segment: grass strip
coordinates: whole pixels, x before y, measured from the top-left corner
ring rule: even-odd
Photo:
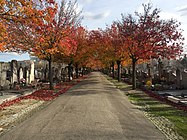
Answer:
[[[110,77],[106,76],[107,79],[113,83],[116,87],[117,88],[124,92],[124,93],[134,105],[138,106],[138,108],[143,110],[145,112],[146,116],[150,117],[150,119],[154,119],[157,118],[156,122],[157,121],[159,121],[162,123],[157,125],[164,125],[162,132],[163,131],[167,131],[168,135],[168,137],[171,137],[171,139],[182,139],[187,140],[187,112],[185,112],[181,110],[179,110],[174,107],[157,100],[149,96],[145,93],[142,91],[138,89],[136,90],[132,90],[132,86],[122,82],[118,82],[118,81],[113,79]],[[177,137],[173,135],[178,135],[176,134],[171,134],[174,133],[176,132],[180,135]]]

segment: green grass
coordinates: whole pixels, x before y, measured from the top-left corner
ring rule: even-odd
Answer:
[[[185,139],[187,139],[187,112],[182,111],[175,108],[171,106],[158,101],[152,98],[147,96],[144,92],[144,94],[139,94],[139,96],[136,92],[136,94],[128,94],[129,99],[135,103],[135,104],[143,107],[148,106],[150,107],[147,109],[146,110],[148,113],[153,114],[156,116],[163,116],[167,118],[169,120],[174,124],[174,128],[178,133],[180,135]]]
[[[137,90],[130,90],[132,89],[130,85],[120,82],[116,81],[118,80],[113,80],[113,79],[106,76],[106,78],[110,81],[118,88],[124,92],[128,97],[131,102],[136,105],[137,105],[147,109],[144,110],[150,114],[152,114],[155,116],[163,116],[168,119],[168,120],[174,124],[174,128],[178,133],[180,135],[186,140],[187,140],[187,112],[182,111],[175,108],[169,105],[156,100],[156,99],[149,97],[148,95],[141,91]],[[134,92],[131,92],[132,91]]]

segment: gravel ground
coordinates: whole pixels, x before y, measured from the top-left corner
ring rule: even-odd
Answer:
[[[16,126],[17,123],[21,122],[27,118],[27,117],[31,116],[34,111],[38,110],[43,107],[43,106],[47,104],[47,102],[43,101],[36,100],[32,99],[27,99],[25,100],[21,100],[21,102],[15,104],[4,108],[4,109],[0,111],[0,135],[4,134],[6,132],[12,128],[12,127]]]

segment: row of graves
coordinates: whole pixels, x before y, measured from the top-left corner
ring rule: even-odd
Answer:
[[[18,84],[30,84],[33,80],[34,82],[34,62],[32,61],[19,61],[13,60],[10,62],[0,62],[0,83],[1,89],[11,89],[15,88],[16,89],[18,88]]]
[[[28,90],[26,90],[27,85],[28,86],[31,86],[31,84],[34,80],[35,79],[34,70],[34,62],[32,61],[26,60],[28,61],[19,61],[13,60],[10,62],[0,62],[0,95],[9,94],[7,95],[16,94],[22,94],[26,91],[30,91]]]
[[[61,63],[53,63],[52,71],[52,75],[49,75],[49,71],[48,62],[46,61],[38,61],[36,62],[35,63],[35,79],[36,81],[45,82],[43,83],[48,82],[49,76],[50,76],[54,77],[52,78],[54,83],[62,82],[66,82],[67,81],[72,80],[75,75],[75,68],[72,66],[67,65],[69,64]]]
[[[187,68],[178,60],[157,59],[156,59],[152,59],[149,63],[145,63],[137,65],[136,70],[137,81],[137,85],[139,88],[143,88],[151,91],[158,95],[163,97],[172,102],[187,105]],[[123,71],[127,77],[131,77],[132,75],[132,69],[133,68],[129,67],[123,70]],[[129,78],[125,79],[127,81],[128,79]]]
[[[10,62],[0,62],[0,90],[11,90],[16,91],[20,89],[35,88],[40,88],[46,85],[49,85],[49,76],[53,76],[52,77],[54,83],[63,82],[67,81],[72,80],[75,75],[75,68],[72,66],[68,66],[67,64],[61,63],[53,63],[52,71],[52,75],[49,75],[49,71],[48,62],[46,61],[37,60],[33,60],[19,61],[13,60]],[[82,69],[78,70],[81,71],[81,70]]]

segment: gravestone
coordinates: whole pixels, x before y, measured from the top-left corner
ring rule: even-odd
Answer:
[[[178,89],[182,88],[181,85],[182,87],[181,83],[182,79],[182,75],[181,70],[177,68],[176,73],[176,82],[177,88],[180,88]]]
[[[10,63],[4,62],[0,62],[0,87],[1,85],[3,89],[9,89],[10,87],[11,76],[12,76],[10,69]]]
[[[61,75],[63,83],[64,82],[66,81],[66,72],[65,68],[62,68],[61,71]]]
[[[174,71],[169,71],[167,77],[167,81],[170,82],[174,83],[176,80],[176,75],[172,72]]]
[[[54,77],[57,81],[60,81],[60,68],[56,68],[55,70]]]
[[[18,64],[16,60],[12,60],[11,63],[11,83],[16,84],[14,83],[18,83]]]
[[[163,73],[163,64],[160,58],[158,60],[158,68],[159,76],[159,80],[161,80]]]
[[[19,80],[20,82],[23,78],[23,69],[22,65],[21,65],[18,72],[19,76]]]
[[[182,78],[181,83],[182,88],[187,89],[187,72],[185,71],[184,70],[181,74]]]
[[[49,73],[49,69],[47,63],[46,66],[44,70],[44,80],[48,80],[49,78],[48,79]]]
[[[30,72],[28,76],[29,77],[29,81],[28,82],[30,83],[35,80],[34,73],[34,62],[32,61],[30,61]]]
[[[152,78],[153,76],[151,64],[148,63],[147,65],[147,69],[148,79],[145,81],[150,81],[152,84]]]
[[[23,76],[25,80],[27,86],[28,83],[29,85],[29,73],[28,66],[25,66],[23,69],[24,73],[23,71],[24,75],[25,76]]]

